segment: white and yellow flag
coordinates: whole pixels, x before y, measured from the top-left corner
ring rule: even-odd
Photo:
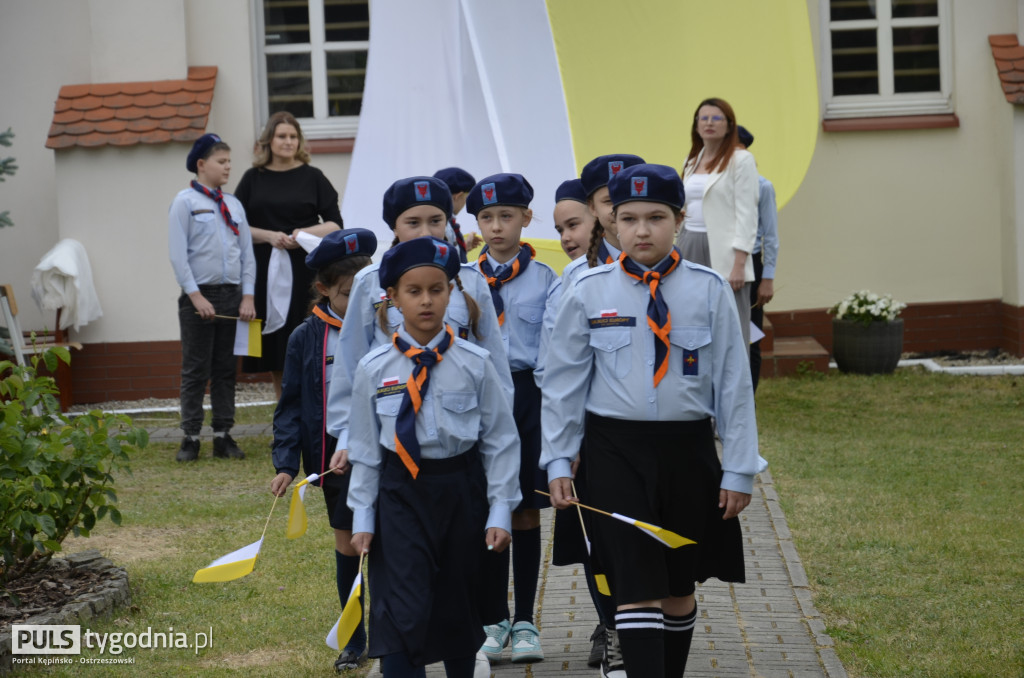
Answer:
[[[338,620],[327,635],[326,642],[329,647],[339,652],[346,646],[362,619],[362,610],[360,600],[360,596],[362,584],[362,572],[360,572],[355,579],[348,599]]]
[[[304,506],[304,495],[309,484],[320,477],[317,473],[311,474],[294,486],[289,509],[289,514],[286,529],[286,537],[289,539],[295,539],[304,535],[307,529],[308,523],[307,516]]]
[[[202,583],[225,582],[241,578],[252,572],[263,541],[262,536],[259,540],[213,561],[210,565],[197,571],[193,578],[193,583]]]
[[[236,322],[236,333],[233,354],[241,356],[262,357],[261,319],[255,319],[251,321],[246,321],[239,319]]]

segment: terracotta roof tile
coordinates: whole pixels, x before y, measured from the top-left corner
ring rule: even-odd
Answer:
[[[1019,45],[1017,36],[1013,34],[989,35],[989,41],[997,72],[1004,94],[1005,99],[1012,104],[1019,105],[1024,103],[1024,46]]]
[[[140,144],[160,144],[172,141],[192,141],[200,136],[206,128],[218,69],[214,66],[196,66],[188,68],[188,79],[144,82],[80,84],[62,86],[54,107],[54,113],[46,144],[51,150],[74,146],[93,147],[106,145],[125,146]]]
[[[1016,34],[1000,34],[998,35],[990,35],[989,38],[990,45],[993,47],[1012,47],[1018,45],[1018,39]]]

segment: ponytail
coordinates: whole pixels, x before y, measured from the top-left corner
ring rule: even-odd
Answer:
[[[481,338],[478,325],[479,324],[480,312],[479,306],[473,297],[466,292],[458,275],[455,275],[454,281],[459,290],[463,295],[465,299],[470,321],[470,328],[473,334],[477,339]]]
[[[393,240],[390,246],[392,248],[394,247],[401,242],[398,236],[396,235]]]
[[[380,328],[385,335],[389,335],[390,331],[390,327],[388,315],[388,309],[391,304],[390,296],[382,300],[376,311],[377,318]]]
[[[598,253],[600,244],[604,236],[605,229],[596,217],[591,235],[586,257],[589,269],[604,263],[597,260]]]

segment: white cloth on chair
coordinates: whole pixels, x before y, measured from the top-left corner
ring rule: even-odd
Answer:
[[[73,326],[75,330],[104,315],[94,286],[90,263],[84,246],[75,239],[63,239],[43,256],[33,273],[31,284],[31,295],[42,310],[51,311],[62,309],[59,329],[63,330]]]

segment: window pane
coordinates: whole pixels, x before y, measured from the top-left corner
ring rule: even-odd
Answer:
[[[298,118],[313,117],[313,103],[311,69],[311,59],[309,54],[283,54],[279,55],[267,55],[267,85],[269,114],[284,110],[288,111]]]
[[[878,75],[877,32],[873,30],[857,30],[855,31],[832,31],[832,62],[833,94],[838,96],[843,95],[878,94]]]
[[[892,14],[893,18],[938,17],[938,4],[937,0],[893,0]]]
[[[306,0],[264,0],[264,19],[265,45],[272,45],[304,43],[310,43],[308,4]]]
[[[921,92],[940,91],[941,85],[940,80],[939,39],[937,27],[922,27],[918,28],[893,28],[894,62],[894,92]]]
[[[326,55],[328,84],[328,107],[330,116],[354,116],[360,113],[366,71],[367,51],[355,51],[353,52],[329,52]]]
[[[369,13],[367,0],[324,0],[325,30],[325,38],[327,42],[365,41],[369,40]]]
[[[877,1],[888,1],[886,0],[830,0],[829,4],[831,21],[844,21],[872,19],[876,19],[876,11],[875,6]]]

